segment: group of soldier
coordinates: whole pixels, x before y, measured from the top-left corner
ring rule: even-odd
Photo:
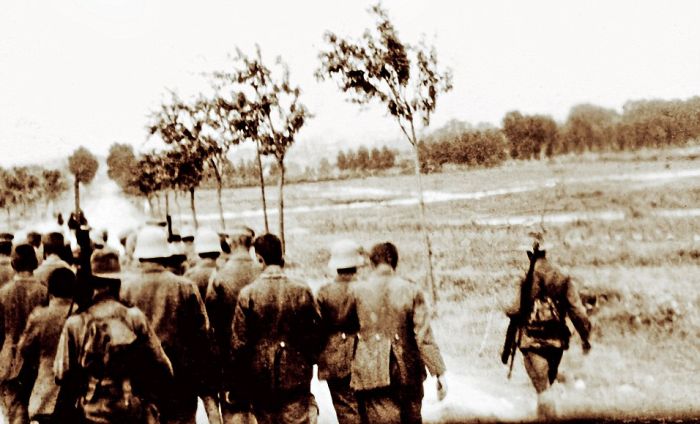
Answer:
[[[122,240],[119,250],[110,247],[107,232],[90,234],[85,222],[72,233],[77,241],[71,250],[65,232],[57,229],[38,236],[40,243],[14,240],[11,234],[0,234],[0,404],[6,423],[123,423],[194,423],[199,399],[203,402],[209,422],[314,423],[319,410],[310,388],[315,364],[319,379],[327,381],[339,423],[421,423],[421,408],[426,370],[436,377],[439,400],[446,396],[445,365],[431,329],[429,307],[419,286],[397,275],[398,249],[390,242],[375,244],[368,253],[352,240],[340,240],[331,247],[329,266],[335,277],[314,294],[309,285],[287,274],[281,239],[269,233],[257,237],[249,227],[237,227],[221,234],[205,228],[177,238],[162,225],[150,223]]]

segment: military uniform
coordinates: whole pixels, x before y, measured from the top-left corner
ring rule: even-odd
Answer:
[[[57,350],[54,367],[57,382],[63,384],[77,378],[86,383],[82,392],[77,394],[82,420],[87,423],[148,422],[151,416],[150,411],[146,405],[162,397],[157,394],[169,385],[173,369],[156,335],[150,327],[144,314],[138,308],[128,308],[112,298],[95,299],[95,303],[82,313],[70,317],[63,328]],[[104,356],[96,339],[91,339],[95,331],[92,322],[105,323],[107,346],[103,346],[110,354],[106,365],[99,362]],[[131,347],[119,352],[118,347]]]
[[[247,252],[238,250],[231,255],[229,261],[211,277],[211,282],[207,289],[205,304],[213,331],[216,351],[218,368],[222,371],[226,365],[225,360],[230,357],[231,334],[234,312],[241,289],[254,281],[260,273],[260,269]],[[239,410],[238,405],[231,405],[222,397],[221,409],[224,422],[231,422],[234,414],[244,412]],[[219,383],[225,377],[219,374]],[[235,374],[229,378],[236,379]],[[224,391],[222,386],[219,390]]]
[[[568,315],[584,344],[588,346],[591,327],[585,308],[581,301],[575,284],[570,277],[562,274],[544,258],[536,261],[533,278],[532,295],[533,299],[549,297],[560,320],[546,328],[537,328],[531,324],[525,325],[520,345],[524,357],[525,367],[537,392],[542,393],[555,381],[562,356],[564,350],[568,349],[570,334],[565,319]]]
[[[268,265],[254,282],[241,290],[236,306],[231,341],[232,379],[227,381],[236,400],[250,402],[258,423],[310,423],[317,408],[310,391],[313,365],[318,355],[318,329],[320,318],[318,308],[310,288],[305,283],[289,279],[278,265]]]
[[[7,424],[24,423],[28,420],[26,407],[23,400],[26,395],[27,389],[18,385],[16,381],[9,381],[12,376],[12,367],[18,344],[30,314],[36,306],[47,303],[47,289],[33,277],[16,274],[12,281],[0,288],[0,341],[2,345],[0,352],[0,388],[4,412],[7,419]]]
[[[56,383],[53,368],[54,360],[60,335],[71,305],[71,300],[57,297],[51,299],[48,306],[36,307],[29,317],[26,327],[19,341],[17,361],[14,365],[14,374],[22,379],[26,376],[37,377],[29,381],[23,381],[31,391],[28,406],[28,413],[31,420],[43,423],[51,421],[59,394],[59,387]]]
[[[11,258],[8,256],[0,255],[0,287],[4,286],[7,283],[11,280],[15,273],[11,265]]]
[[[339,277],[333,282],[322,286],[318,293],[318,302],[322,317],[321,332],[321,344],[323,348],[320,354],[318,364],[318,376],[320,380],[327,380],[339,424],[360,423],[360,418],[358,406],[354,391],[350,387],[351,366],[356,339],[356,333],[359,326],[351,292],[351,286],[355,280],[345,281]]]
[[[210,363],[211,353],[208,337],[209,325],[205,309],[197,288],[191,281],[167,271],[163,266],[153,263],[142,263],[141,274],[124,281],[121,288],[121,297],[125,302],[142,310],[159,339],[168,357],[171,361],[175,376],[175,381],[171,388],[170,403],[161,416],[162,421],[166,423],[194,423],[198,394],[209,393],[212,389],[206,386],[206,368],[204,364]]]
[[[201,298],[205,300],[208,285],[211,275],[217,268],[216,259],[206,258],[205,259],[201,259],[197,262],[185,272],[184,277],[192,281],[198,288]]]
[[[423,382],[426,377],[426,367],[432,375],[441,376],[446,370],[439,348],[434,340],[429,320],[429,311],[422,292],[418,286],[395,275],[391,267],[385,264],[378,264],[369,280],[355,283],[353,289],[359,324],[358,342],[352,366],[351,387],[356,391],[363,423],[421,423],[421,404],[423,396]]]

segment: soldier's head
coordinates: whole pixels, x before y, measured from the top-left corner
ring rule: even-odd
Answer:
[[[201,228],[195,233],[194,244],[195,253],[201,258],[217,259],[221,253],[221,243],[219,235],[214,231],[208,228]]]
[[[331,257],[328,265],[330,269],[336,272],[340,275],[352,275],[357,272],[357,268],[364,265],[364,258],[361,247],[354,240],[344,239],[334,243],[331,248]]]
[[[11,255],[13,243],[14,235],[10,233],[0,233],[0,255],[9,256]]]
[[[48,276],[48,295],[59,298],[69,299],[73,298],[76,287],[76,277],[72,270],[64,267],[58,267]]]
[[[117,251],[105,248],[94,251],[90,259],[91,272],[92,272],[91,284],[95,292],[106,292],[114,296],[118,295],[120,286],[121,270],[119,255]]]
[[[282,245],[280,239],[276,236],[272,234],[265,234],[254,239],[253,245],[256,255],[258,258],[259,262],[265,266],[275,265],[280,266],[284,266],[284,260],[282,252]]]
[[[31,231],[27,233],[26,239],[28,244],[29,244],[36,249],[40,248],[41,242],[41,234],[35,231]]]
[[[167,234],[164,228],[157,226],[146,226],[139,231],[135,238],[135,246],[133,252],[133,257],[137,259],[141,262],[152,262],[164,264],[167,258],[171,256],[171,251],[167,239]]]
[[[229,237],[229,242],[232,249],[239,248],[244,248],[245,250],[249,250],[253,243],[255,236],[255,232],[250,228],[246,226],[242,225],[234,226],[228,233]]]
[[[390,242],[385,242],[383,243],[379,243],[373,246],[370,253],[370,261],[373,267],[376,267],[382,264],[388,265],[395,270],[399,260],[397,248]]]
[[[62,233],[55,231],[45,233],[42,239],[43,249],[45,259],[52,254],[60,256],[64,255],[65,247],[65,242],[64,237]]]
[[[29,244],[25,243],[23,244],[17,245],[12,253],[11,262],[13,269],[17,272],[27,272],[31,273],[38,267],[38,262],[34,248],[34,247]]]

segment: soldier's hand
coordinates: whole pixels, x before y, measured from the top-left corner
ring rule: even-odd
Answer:
[[[447,394],[447,385],[446,378],[443,373],[443,375],[437,376],[437,396],[439,401],[440,401],[444,400]]]
[[[584,355],[586,355],[590,352],[591,346],[590,342],[586,340],[582,342],[582,350]]]

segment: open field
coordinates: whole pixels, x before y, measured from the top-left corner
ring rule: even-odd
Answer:
[[[523,247],[530,245],[532,231],[544,231],[550,259],[575,278],[589,302],[595,329],[591,354],[583,356],[576,335],[561,365],[561,382],[555,388],[562,417],[659,416],[700,416],[700,299],[700,163],[696,160],[697,148],[631,156],[627,154],[560,158],[552,162],[510,162],[500,168],[450,172],[425,176],[424,182],[439,296],[433,326],[449,368],[450,393],[444,403],[436,404],[433,381],[427,381],[425,411],[427,423],[472,420],[525,420],[534,418],[535,396],[518,355],[512,380],[506,380],[507,369],[500,364],[499,355],[507,322],[502,310],[515,296],[516,284],[528,265]],[[398,273],[425,285],[424,246],[418,229],[413,176],[402,176],[292,185],[285,188],[288,269],[317,287],[327,279],[328,246],[336,239],[350,236],[368,248],[374,243],[387,240],[397,243],[401,256]],[[260,231],[263,227],[258,189],[225,190],[224,196],[227,224],[244,223]],[[95,214],[120,210],[126,227],[139,212],[115,193],[103,194],[94,186],[95,200],[85,206]],[[216,228],[219,222],[214,192],[201,192],[196,200],[200,221]],[[327,392],[315,383],[323,423],[335,422]],[[179,199],[182,226],[189,217],[188,199]],[[268,187],[268,206],[276,208],[276,187]],[[276,233],[277,217],[274,209],[270,216],[271,230]]]
[[[591,354],[583,356],[576,336],[561,366],[561,383],[556,388],[563,417],[594,416],[700,416],[700,384],[697,380],[700,367],[700,166],[693,155],[680,153],[631,160],[627,157],[567,158],[552,162],[511,163],[499,168],[437,174],[424,177],[439,296],[434,328],[448,365],[453,390],[444,404],[435,405],[432,384],[426,392],[426,420],[444,422],[467,419],[532,419],[536,399],[518,356],[512,380],[506,380],[507,371],[498,358],[507,321],[501,310],[514,298],[516,282],[528,264],[522,247],[530,244],[529,232],[544,230],[550,258],[575,277],[586,297],[597,300],[591,311],[596,328]],[[286,188],[288,258],[291,270],[316,286],[326,279],[327,247],[337,238],[352,237],[367,247],[378,241],[391,240],[399,246],[401,258],[398,272],[418,282],[425,282],[422,240],[418,231],[412,176],[295,185]],[[258,189],[226,191],[224,201],[229,223],[242,222],[260,230],[262,226]],[[198,199],[199,212],[214,225],[218,220],[213,193],[202,193]],[[321,422],[333,422],[332,412],[322,406]],[[268,205],[276,205],[276,187],[268,191]],[[278,223],[273,212],[270,225],[274,232]]]

